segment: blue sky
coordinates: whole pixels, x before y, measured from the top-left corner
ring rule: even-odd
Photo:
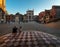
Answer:
[[[28,9],[29,9],[33,10],[34,8],[34,14],[37,15],[38,15],[38,13],[45,10],[46,8],[47,10],[52,8],[52,5],[60,5],[60,0],[6,0],[6,10],[7,10],[9,14],[15,14],[16,12],[20,12],[21,14],[25,14]]]

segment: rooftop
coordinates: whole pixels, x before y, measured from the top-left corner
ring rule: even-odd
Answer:
[[[54,7],[55,8],[59,8],[60,10],[60,6],[52,6],[52,9]]]

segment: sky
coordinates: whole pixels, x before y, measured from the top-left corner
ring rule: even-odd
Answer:
[[[48,10],[52,8],[53,5],[57,5],[60,6],[60,0],[6,0],[6,10],[7,10],[9,14],[14,14],[18,12],[22,14],[26,14],[26,11],[29,10],[34,10],[34,15],[38,15],[38,14],[46,9]]]

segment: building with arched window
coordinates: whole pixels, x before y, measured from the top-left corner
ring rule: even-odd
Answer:
[[[6,6],[5,1],[7,0],[0,0],[0,22],[1,22],[5,21],[4,17],[6,16],[4,16],[6,12],[6,9],[5,4]]]

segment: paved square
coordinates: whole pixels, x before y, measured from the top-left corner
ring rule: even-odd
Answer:
[[[27,32],[29,31],[23,31],[25,32],[17,33],[15,34],[17,35],[13,35],[12,33],[5,35],[1,37],[0,38],[0,39],[4,40],[0,42],[0,47],[60,47],[60,39],[55,36],[51,35],[47,33],[45,33],[38,31],[33,31],[29,32],[31,31]]]

